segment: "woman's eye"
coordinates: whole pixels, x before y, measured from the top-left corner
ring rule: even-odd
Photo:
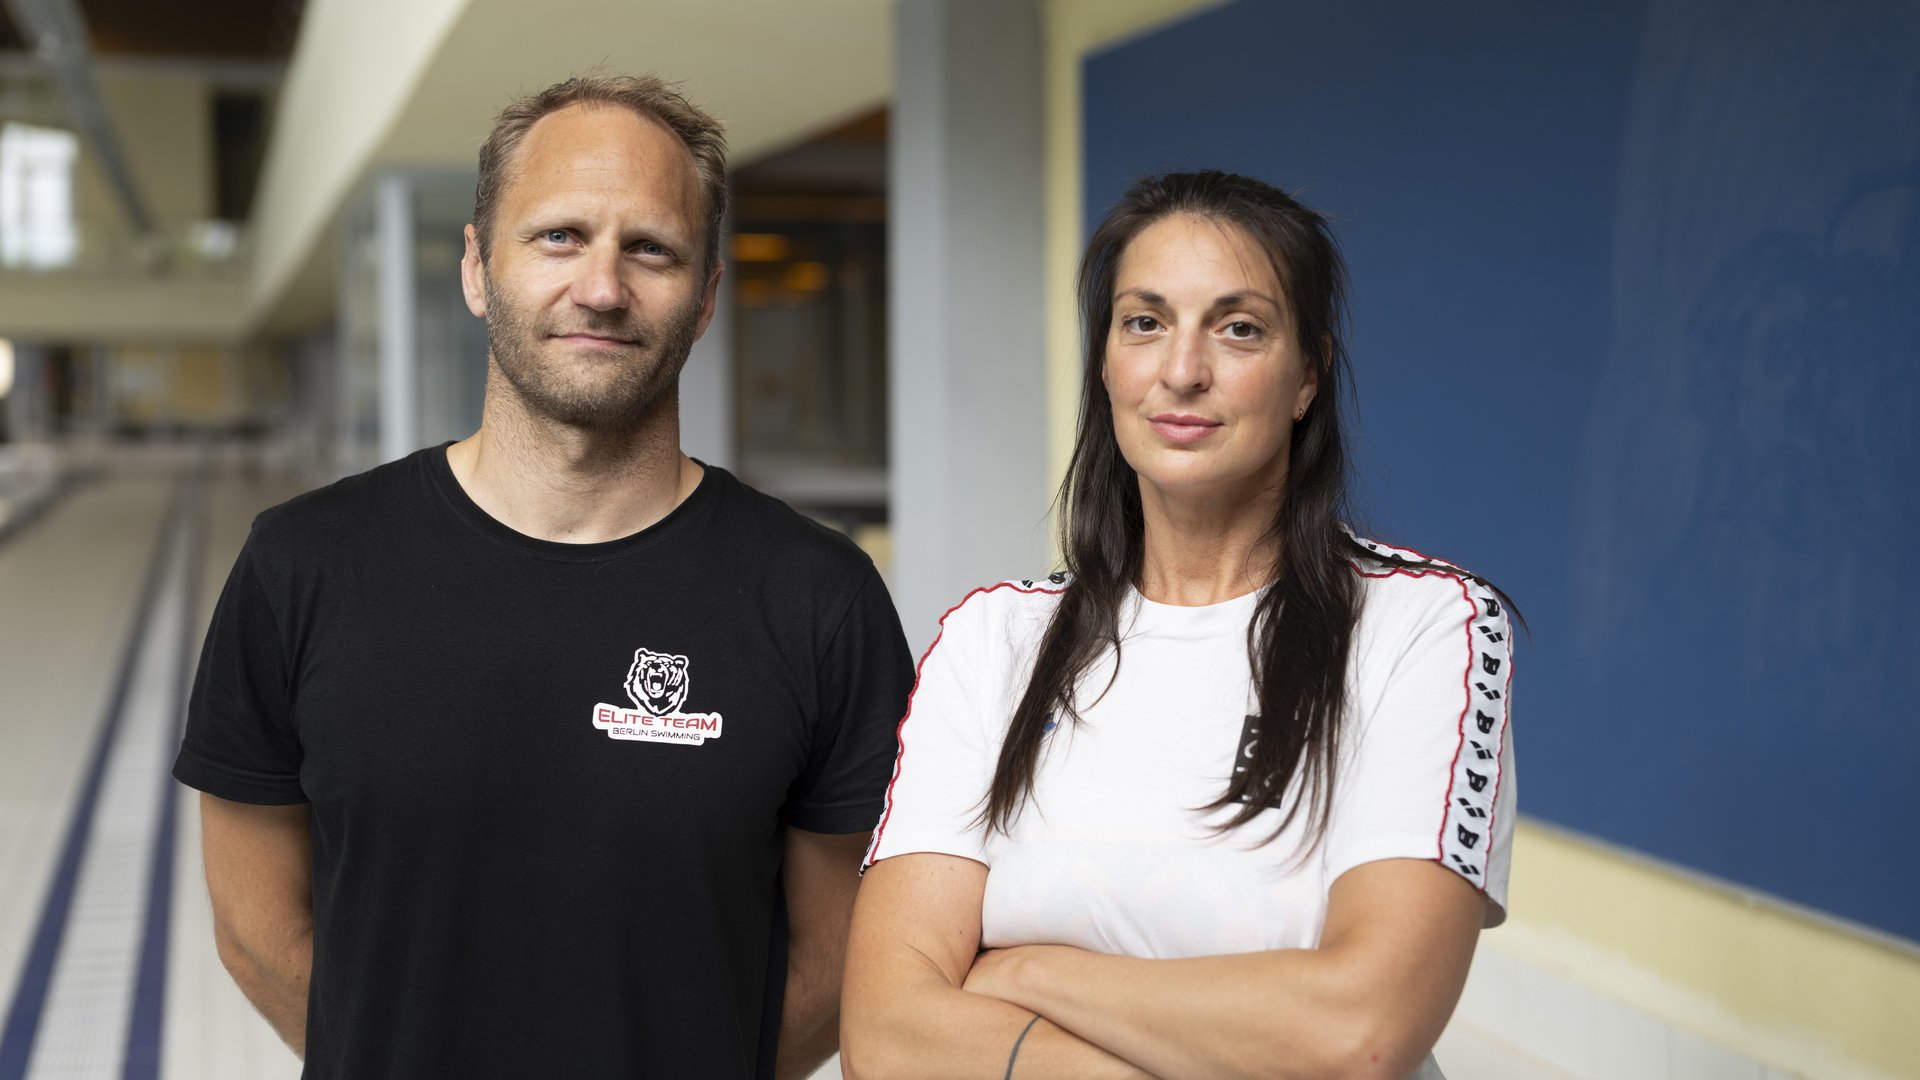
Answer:
[[[1122,327],[1137,333],[1150,333],[1160,329],[1160,323],[1152,315],[1134,315],[1122,320]]]
[[[1259,336],[1260,330],[1258,326],[1250,322],[1242,320],[1231,323],[1226,327],[1226,336],[1236,340],[1251,340]]]

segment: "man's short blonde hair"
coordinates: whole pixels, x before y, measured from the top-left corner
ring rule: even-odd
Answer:
[[[515,150],[535,123],[546,116],[573,105],[589,104],[624,108],[669,128],[690,152],[703,190],[707,218],[705,268],[709,274],[718,261],[720,240],[728,203],[725,131],[720,121],[688,100],[675,86],[655,76],[591,75],[574,77],[513,102],[502,109],[480,151],[473,222],[483,262],[489,255],[496,206],[510,174],[509,164]]]

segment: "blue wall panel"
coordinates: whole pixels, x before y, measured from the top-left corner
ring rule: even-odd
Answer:
[[[1515,594],[1536,633],[1522,654],[1515,709],[1525,812],[1920,941],[1920,865],[1910,841],[1920,823],[1920,647],[1909,624],[1920,597],[1904,548],[1920,527],[1920,137],[1920,5],[1896,0],[1813,6],[1787,0],[1302,4],[1240,0],[1089,58],[1084,68],[1089,222],[1135,177],[1164,168],[1226,167],[1275,181],[1336,218],[1354,273],[1362,499],[1375,532],[1472,565]]]

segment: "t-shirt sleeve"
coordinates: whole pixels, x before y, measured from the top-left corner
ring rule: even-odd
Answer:
[[[308,801],[299,779],[303,753],[293,715],[290,672],[280,625],[256,567],[258,535],[256,531],[240,554],[224,587],[210,623],[190,697],[183,740],[172,773],[182,783],[215,796],[237,802],[267,805],[290,805]]]
[[[912,677],[912,663],[893,604],[877,572],[868,566],[867,575],[832,636],[819,665],[819,708],[806,769],[790,789],[781,819],[791,827],[829,835],[869,831],[880,810],[892,756],[894,730],[905,708]]]
[[[1379,687],[1355,686],[1363,701],[1371,701],[1340,777],[1327,835],[1328,881],[1363,863],[1390,858],[1434,859],[1485,892],[1489,902],[1485,926],[1504,922],[1514,817],[1513,751],[1507,721],[1512,672],[1510,625],[1500,600],[1473,579],[1427,573],[1420,590],[1428,599],[1396,654],[1370,658],[1386,682]]]
[[[940,853],[986,862],[983,830],[976,824],[995,762],[989,755],[982,712],[988,691],[983,654],[983,603],[964,603],[943,617],[941,631],[922,658],[905,718],[899,727],[897,756],[885,808],[862,868],[886,858],[907,853]]]

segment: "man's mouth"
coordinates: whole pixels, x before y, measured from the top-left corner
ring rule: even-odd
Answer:
[[[552,335],[555,339],[576,345],[593,348],[625,348],[639,345],[638,340],[588,332],[571,332]]]

